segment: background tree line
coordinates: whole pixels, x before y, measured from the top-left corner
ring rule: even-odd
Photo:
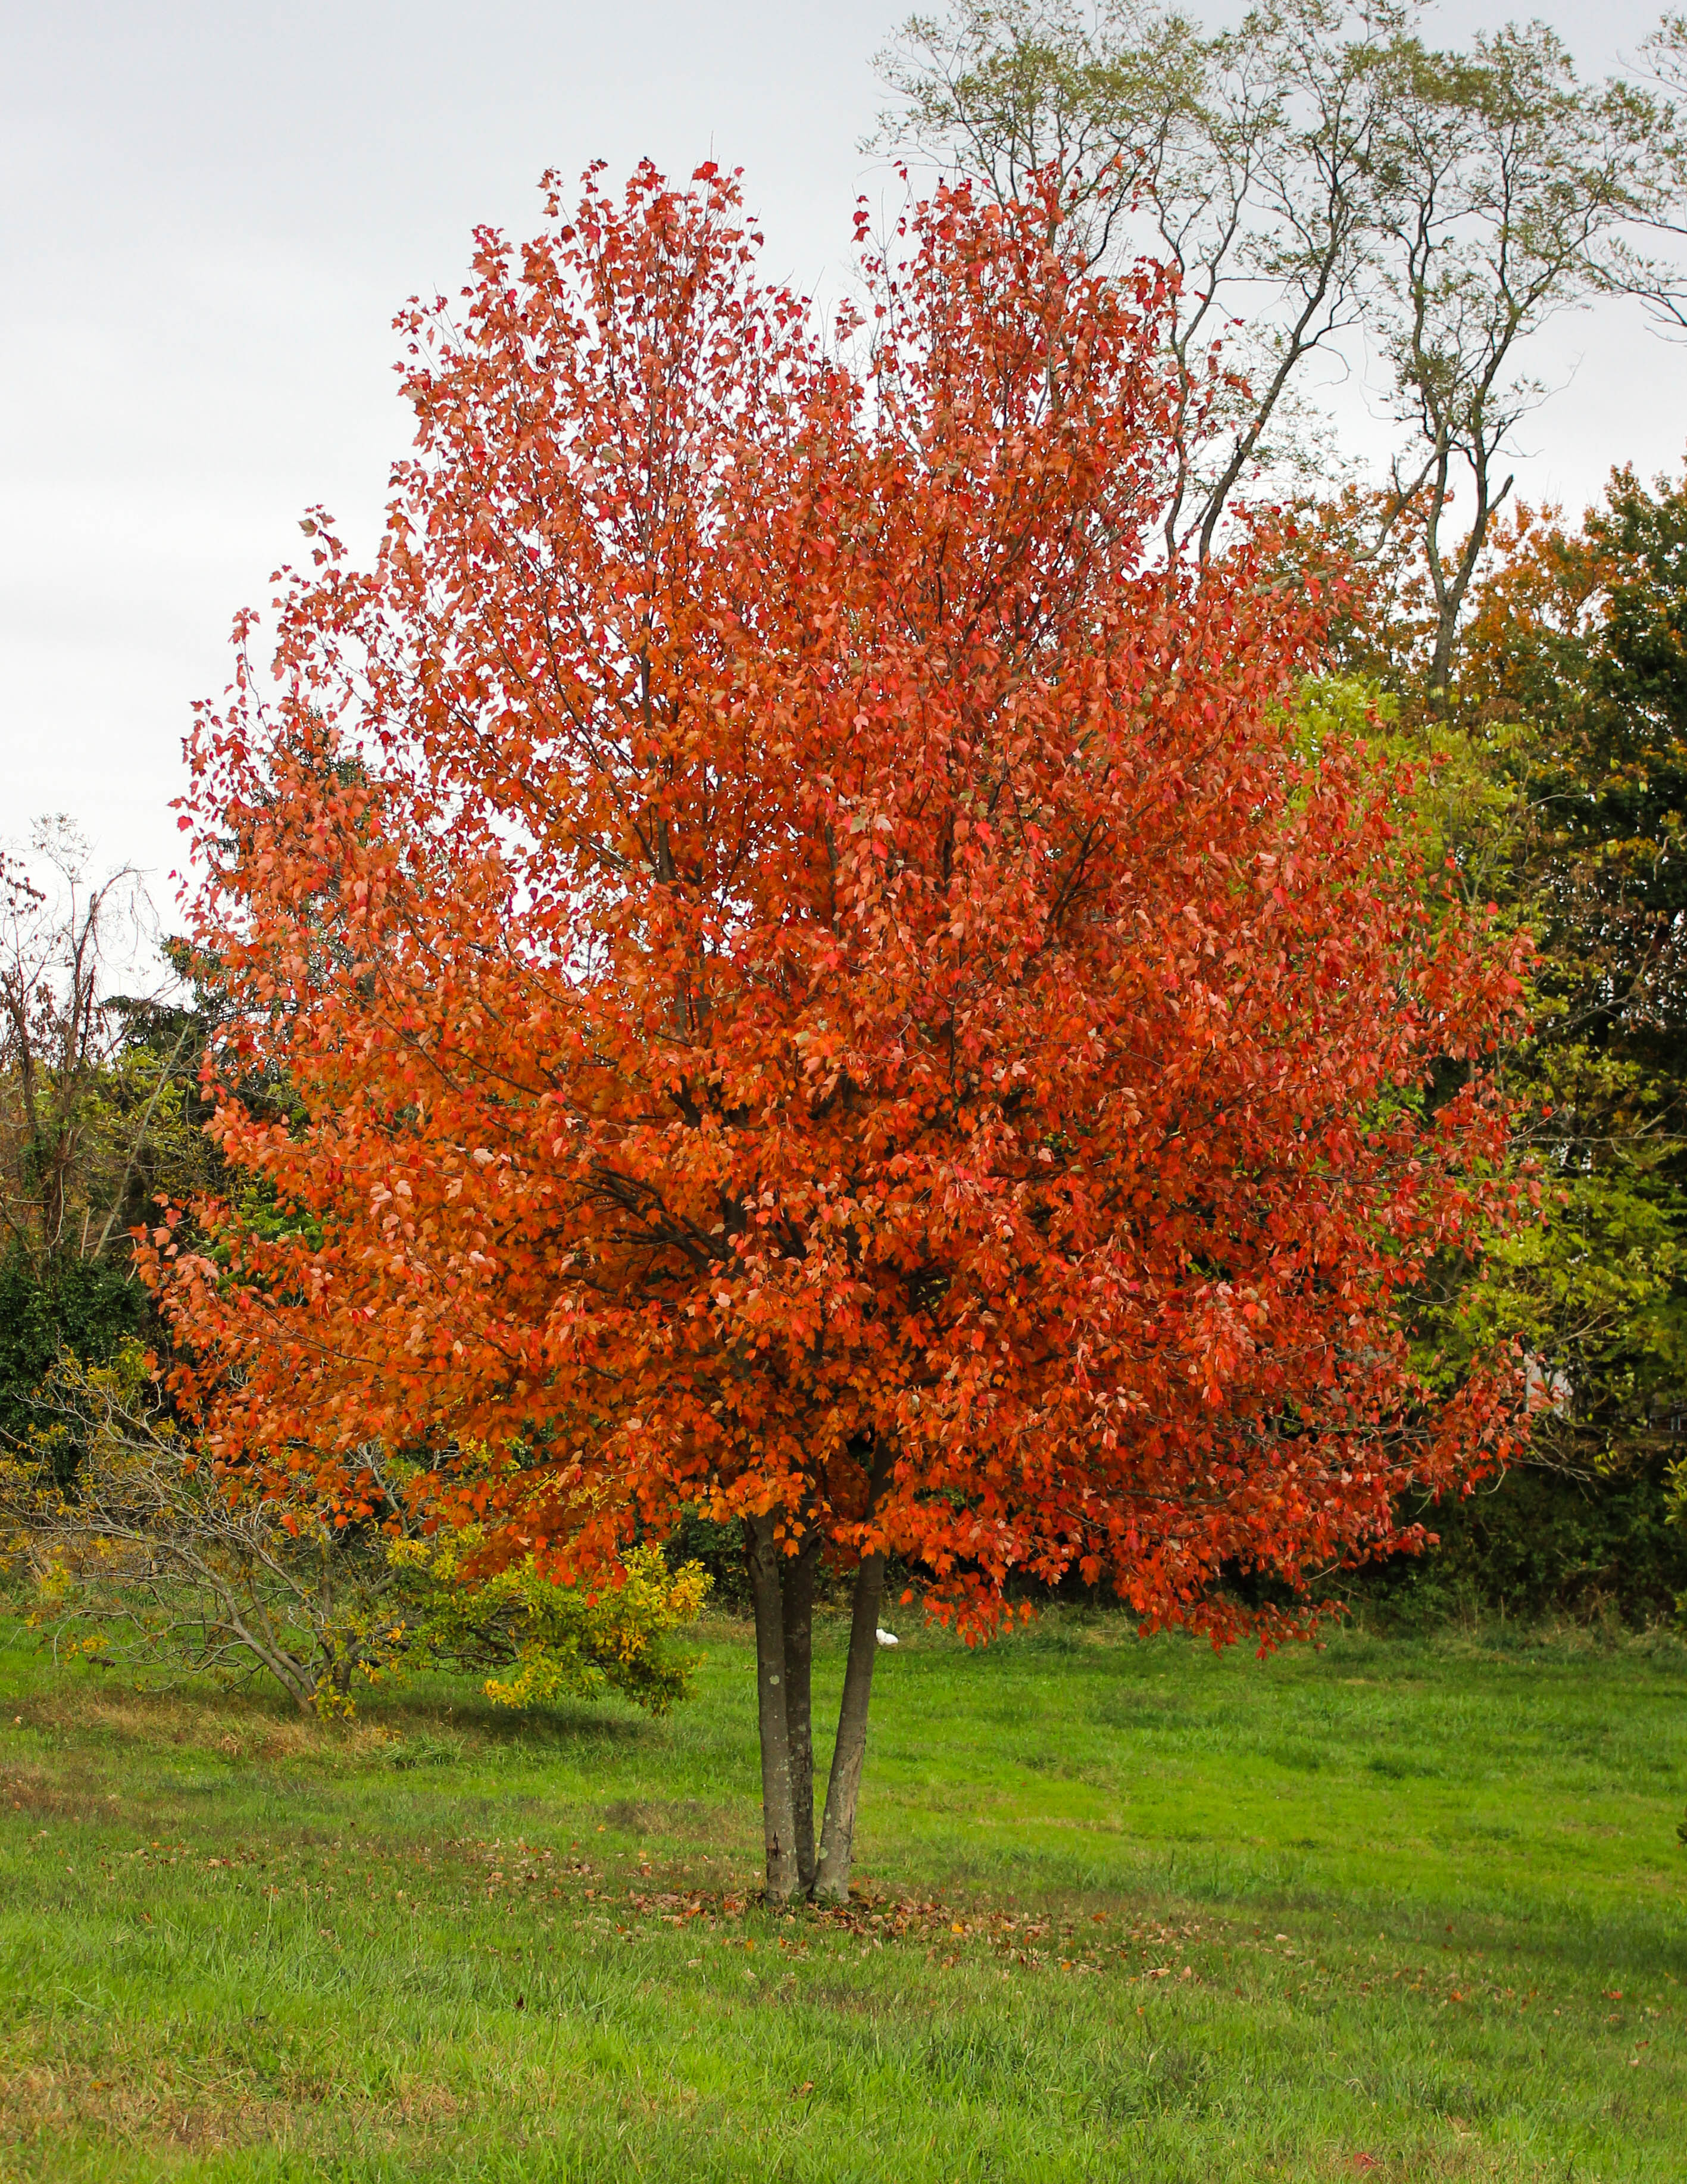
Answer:
[[[111,1357],[125,1339],[154,1331],[150,1301],[132,1273],[131,1231],[162,1198],[189,1195],[209,1181],[215,1167],[195,1087],[208,1021],[203,1005],[176,979],[168,944],[160,961],[155,916],[137,876],[127,869],[98,877],[70,819],[48,818],[0,862],[0,1432],[16,1437],[31,1424],[32,1396],[63,1350],[96,1363]]]

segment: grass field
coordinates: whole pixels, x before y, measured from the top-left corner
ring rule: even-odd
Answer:
[[[881,1661],[859,1854],[864,1898],[848,1916],[771,1918],[754,1904],[758,1828],[749,1632],[724,1620],[705,1627],[699,1699],[663,1724],[611,1706],[540,1722],[497,1715],[465,1685],[378,1693],[350,1730],[320,1729],[256,1697],[135,1692],[116,1678],[55,1676],[14,1626],[0,1641],[0,2177],[65,2180],[758,2180],[957,2184],[957,2180],[1548,2179],[1687,2179],[1687,1852],[1675,1835],[1687,1798],[1687,1654],[1676,1644],[1342,1639],[1264,1663],[1063,1615],[979,1656],[917,1632]],[[836,1692],[843,1634],[828,1628],[816,1652],[821,1694]]]

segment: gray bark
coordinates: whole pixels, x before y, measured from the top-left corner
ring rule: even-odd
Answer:
[[[848,1899],[857,1806],[865,1754],[869,1705],[877,1648],[877,1631],[882,1596],[886,1557],[882,1551],[865,1556],[859,1567],[855,1585],[849,1649],[816,1864],[816,1896],[821,1901],[843,1903]]]
[[[782,1548],[774,1535],[775,1516],[770,1513],[747,1519],[748,1560],[756,1628],[758,1710],[764,1819],[766,1892],[769,1903],[788,1903],[800,1886],[787,1694]]]

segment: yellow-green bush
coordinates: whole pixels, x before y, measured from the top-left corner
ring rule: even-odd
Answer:
[[[365,1497],[373,1513],[359,1521],[308,1493],[217,1479],[161,1407],[137,1346],[129,1346],[109,1368],[62,1362],[42,1396],[49,1424],[0,1456],[0,1555],[22,1560],[34,1586],[33,1623],[58,1655],[209,1674],[227,1680],[267,1674],[306,1712],[349,1715],[357,1684],[431,1665],[480,1673],[494,1702],[522,1708],[615,1691],[658,1713],[688,1693],[693,1662],[669,1642],[701,1610],[710,1580],[695,1562],[671,1573],[658,1548],[637,1548],[594,1589],[559,1584],[530,1560],[488,1575],[477,1570],[478,1531],[444,1528],[420,1468],[365,1450]]]

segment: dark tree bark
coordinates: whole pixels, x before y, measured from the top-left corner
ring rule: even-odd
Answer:
[[[816,1877],[811,1685],[812,1622],[816,1567],[821,1546],[820,1532],[810,1528],[795,1555],[782,1557],[782,1619],[787,1728],[793,1813],[795,1851],[800,1892],[805,1897],[813,1892]]]
[[[748,1559],[756,1628],[758,1711],[763,1797],[766,1892],[769,1903],[786,1903],[797,1893],[799,1878],[787,1693],[782,1547],[774,1536],[775,1518],[771,1513],[747,1520]]]

